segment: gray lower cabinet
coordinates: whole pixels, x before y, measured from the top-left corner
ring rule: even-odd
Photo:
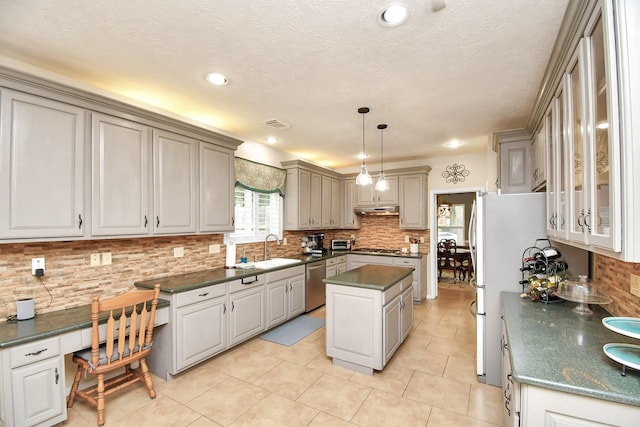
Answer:
[[[2,366],[2,372],[10,372],[10,376],[2,378],[1,392],[2,400],[0,407],[2,411],[1,417],[4,422],[4,427],[27,427],[39,425],[52,425],[66,420],[66,408],[64,384],[64,358],[61,352],[61,346],[59,336],[18,346],[2,351],[0,358]]]
[[[15,239],[41,237],[53,238],[60,237],[83,237],[86,229],[84,171],[85,111],[81,108],[20,92],[2,88],[0,92],[1,99],[0,114],[0,199],[2,203],[0,210],[0,239]]]
[[[229,346],[235,345],[264,331],[266,323],[265,314],[265,300],[264,275],[251,278],[233,281],[229,283]],[[250,289],[243,289],[246,287]]]
[[[293,268],[267,273],[266,282],[266,308],[267,321],[266,328],[268,329],[305,312],[305,266],[298,266]]]

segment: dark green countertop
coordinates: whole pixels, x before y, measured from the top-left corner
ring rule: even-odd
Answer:
[[[515,380],[521,383],[631,405],[640,406],[640,371],[628,368],[626,377],[621,376],[621,365],[605,356],[602,347],[608,343],[629,343],[640,344],[639,340],[635,340],[613,332],[603,326],[601,319],[610,315],[599,305],[590,305],[593,315],[581,315],[571,311],[577,304],[568,301],[548,304],[523,299],[516,293],[501,293],[508,342],[511,354],[512,373]]]
[[[192,290],[207,286],[219,284],[243,278],[262,274],[271,271],[294,267],[301,264],[290,264],[269,269],[264,269],[252,268],[246,269],[234,268],[230,269],[222,268],[215,268],[197,272],[175,275],[135,282],[135,286],[140,288],[151,289],[158,282],[161,286],[161,291],[168,293],[178,293]],[[299,259],[303,265],[309,263],[350,254],[354,254],[372,256],[387,256],[397,258],[422,258],[425,254],[404,254],[400,255],[363,253],[346,251],[330,251],[322,257],[305,255],[288,256],[285,258]]]
[[[355,269],[339,274],[323,280],[326,283],[384,291],[413,273],[413,268],[400,267],[383,265],[365,265]]]
[[[72,308],[39,314],[32,319],[16,321],[8,321],[0,322],[0,349],[6,348],[50,337],[64,334],[70,332],[91,327],[91,306],[88,304]],[[161,308],[169,306],[169,302],[165,300],[159,299],[157,308]],[[100,321],[103,323],[107,321],[107,315],[105,312]]]

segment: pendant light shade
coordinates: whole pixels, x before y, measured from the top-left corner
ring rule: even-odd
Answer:
[[[381,168],[379,177],[375,185],[375,190],[380,191],[384,191],[389,190],[390,187],[388,182],[385,177],[384,173],[383,158],[383,133],[387,126],[386,124],[378,124],[377,128],[381,130],[381,141],[380,145],[381,155]]]
[[[363,154],[361,170],[359,174],[356,179],[356,184],[359,185],[364,186],[372,184],[373,181],[371,176],[368,172],[365,162],[365,114],[371,110],[367,107],[362,107],[358,109],[358,113],[362,114],[363,129],[362,138],[362,154]]]

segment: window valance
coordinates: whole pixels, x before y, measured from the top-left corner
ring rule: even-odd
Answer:
[[[285,195],[285,188],[286,170],[240,158],[235,157],[235,184],[249,190],[268,194],[276,192],[283,196]]]

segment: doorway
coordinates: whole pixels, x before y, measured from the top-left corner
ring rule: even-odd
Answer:
[[[471,216],[472,206],[478,191],[483,191],[483,188],[467,188],[457,190],[449,189],[432,191],[430,197],[431,204],[430,215],[430,253],[432,254],[430,262],[430,276],[427,297],[432,299],[437,297],[440,285],[463,291],[472,290],[468,283],[469,275],[465,274],[462,278],[461,272],[454,269],[445,268],[439,271],[438,242],[443,239],[450,239],[455,241],[455,246],[468,247],[468,229]],[[442,282],[438,281],[442,272]]]

